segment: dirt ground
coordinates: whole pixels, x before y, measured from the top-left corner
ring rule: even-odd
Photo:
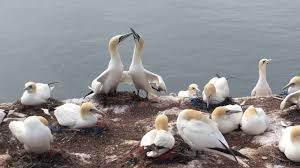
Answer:
[[[8,104],[0,104],[0,109],[14,110],[16,112],[28,115],[41,115],[45,117],[49,120],[54,138],[51,151],[42,155],[29,154],[24,151],[23,147],[11,134],[8,128],[9,122],[3,122],[0,126],[0,167],[62,167],[125,167],[153,167],[162,168],[173,167],[177,168],[186,167],[221,167],[225,168],[240,167],[235,162],[214,154],[203,152],[196,157],[195,153],[185,144],[179,136],[175,135],[176,141],[175,148],[160,158],[154,159],[146,158],[139,153],[139,141],[146,132],[152,129],[155,116],[160,112],[164,112],[169,118],[171,131],[176,132],[174,123],[178,114],[182,109],[191,108],[202,108],[202,106],[193,107],[190,100],[182,100],[176,97],[168,96],[163,96],[154,101],[150,101],[136,97],[134,94],[122,92],[114,96],[110,96],[105,98],[89,98],[83,101],[91,101],[101,110],[106,113],[107,118],[99,120],[98,128],[78,131],[62,128],[58,126],[53,114],[53,108],[63,103],[52,99],[45,105],[41,107],[50,109],[50,115],[45,114],[39,107],[33,108],[24,107],[18,103]],[[246,135],[239,130],[233,132],[225,136],[229,144],[233,149],[238,150],[250,158],[250,160],[243,160],[251,167],[288,167],[292,168],[300,166],[300,164],[289,161],[278,149],[278,141],[282,130],[281,121],[291,124],[300,124],[300,112],[292,108],[283,111],[279,110],[279,105],[281,101],[278,98],[270,97],[264,98],[241,98],[233,99],[238,103],[243,103],[245,106],[252,105],[263,108],[270,118],[270,126],[264,134],[257,136],[252,136]],[[79,103],[82,101],[74,99],[66,101]],[[14,118],[14,114],[7,117]],[[205,108],[200,110],[207,111]]]

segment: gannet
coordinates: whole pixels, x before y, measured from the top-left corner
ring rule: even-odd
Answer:
[[[87,102],[85,103],[84,103],[80,106],[75,104],[69,103],[67,103],[56,108],[54,112],[54,114],[57,120],[60,125],[65,126],[72,128],[87,128],[96,126],[98,117],[94,114],[99,114],[104,115],[103,113],[96,109],[96,107],[91,103]]]
[[[218,125],[219,130],[224,134],[228,133],[239,128],[239,126],[243,113],[241,106],[237,105],[228,105],[226,106],[222,106],[215,108],[211,115],[211,119],[217,123]]]
[[[14,121],[10,122],[9,127],[10,130],[15,137],[23,144],[24,144],[24,147],[27,152],[31,152],[39,154],[46,152],[50,150],[51,143],[53,142],[53,137],[49,128],[48,127],[48,122],[44,117],[38,116],[31,116],[22,121]]]
[[[197,84],[190,84],[188,88],[188,90],[184,91],[179,91],[178,93],[178,97],[185,98],[193,97],[197,95],[197,91],[198,92],[200,91]]]
[[[293,126],[285,128],[279,142],[279,148],[281,152],[283,152],[288,159],[293,161],[296,162],[300,162],[300,125],[296,126]]]
[[[247,134],[251,135],[255,135],[262,134],[268,127],[268,118],[263,109],[261,108],[256,108],[253,106],[249,106],[244,113],[241,120],[241,129]]]
[[[167,90],[166,86],[161,76],[153,73],[145,69],[143,66],[141,58],[144,46],[144,40],[131,28],[133,35],[135,43],[135,46],[132,61],[128,72],[126,71],[123,73],[129,75],[132,82],[135,86],[137,90],[137,94],[139,95],[139,91],[142,90],[146,91],[147,95],[147,97],[151,99],[152,98],[157,97],[155,93],[154,94],[154,90],[161,92],[166,92]],[[155,84],[156,86],[155,87],[151,86],[151,84]],[[127,79],[129,79],[128,76]]]
[[[230,94],[228,83],[226,78],[224,77],[214,77],[205,85],[202,93],[203,99],[203,101],[207,103],[207,107],[209,107],[209,104],[219,104],[223,102],[228,96],[229,98],[229,92]]]
[[[282,90],[288,89],[288,94],[290,94],[299,90],[300,90],[300,76],[296,76],[292,78],[287,85],[282,88]]]
[[[180,112],[177,121],[177,125],[178,133],[189,146],[194,150],[200,150],[214,152],[224,156],[232,160],[235,160],[242,165],[247,166],[242,160],[236,157],[237,155],[244,158],[248,158],[247,157],[238,152],[231,149],[230,148],[227,142],[222,134],[219,130],[216,123],[210,119],[206,116],[202,114],[202,112],[190,109],[187,109]]]
[[[259,62],[258,66],[259,72],[259,78],[256,85],[252,91],[251,94],[251,96],[257,96],[255,97],[266,96],[270,96],[272,95],[272,91],[267,81],[266,74],[266,65],[272,60],[270,59],[261,59]]]
[[[51,92],[54,88],[54,86],[50,86],[53,84],[58,82],[47,83],[49,84],[31,82],[27,82],[25,85],[24,92],[21,98],[21,103],[24,105],[31,105],[29,106],[39,105],[47,102],[47,101],[51,96]]]
[[[0,125],[4,119],[8,114],[8,111],[0,109]]]
[[[297,105],[298,109],[300,109],[300,90],[298,90],[298,91],[290,93],[291,94],[287,95],[281,103],[280,105],[280,109],[283,110],[285,108],[289,107],[293,105]]]
[[[144,148],[145,151],[147,151],[147,156],[150,157],[157,157],[161,155],[171,149],[172,149],[175,144],[175,140],[173,136],[169,131],[168,133],[168,118],[165,114],[161,114],[156,117],[155,124],[155,129],[152,130],[146,133],[143,137],[140,143],[140,146]]]
[[[121,35],[117,35],[111,38],[109,42],[108,48],[111,58],[109,63],[107,69],[92,81],[90,89],[92,91],[85,96],[85,97],[93,93],[97,95],[99,94],[103,94],[116,93],[118,85],[120,82],[122,78],[123,74],[123,63],[122,63],[118,49],[119,44],[127,38],[132,35],[132,33],[128,33],[128,34]]]

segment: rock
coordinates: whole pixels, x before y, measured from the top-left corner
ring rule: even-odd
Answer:
[[[117,160],[118,158],[118,156],[116,155],[110,155],[112,156],[107,156],[105,157],[106,163],[110,163]]]
[[[4,168],[4,163],[10,159],[11,159],[11,156],[7,154],[2,154],[4,155],[0,155],[0,167],[2,167],[3,166]]]
[[[264,160],[267,160],[269,158],[265,156],[260,157]]]
[[[158,112],[161,113],[162,113],[168,116],[169,115],[173,115],[178,116],[178,115],[180,112],[182,110],[177,107],[173,107],[173,108],[162,111]]]

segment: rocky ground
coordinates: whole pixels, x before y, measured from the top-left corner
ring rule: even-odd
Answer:
[[[122,92],[113,97],[99,98],[93,98],[85,100],[93,102],[101,110],[107,114],[107,118],[99,120],[99,125],[97,129],[86,130],[82,131],[77,130],[59,129],[54,118],[52,109],[63,103],[52,99],[45,106],[34,108],[29,108],[21,106],[18,102],[10,104],[0,104],[0,109],[11,110],[12,114],[7,118],[21,118],[32,114],[45,116],[50,122],[54,137],[54,142],[52,146],[52,150],[42,155],[35,155],[24,152],[23,146],[13,137],[8,129],[9,120],[0,124],[0,167],[90,167],[156,167],[160,168],[173,167],[177,168],[186,167],[222,167],[226,168],[239,167],[235,162],[214,154],[208,153],[202,153],[196,157],[193,151],[183,142],[179,136],[175,135],[177,141],[174,149],[162,157],[155,159],[149,159],[137,154],[139,142],[143,135],[148,131],[153,128],[153,122],[155,117],[158,113],[163,112],[169,117],[171,131],[176,134],[175,123],[177,115],[182,109],[189,108],[198,108],[197,110],[208,111],[204,109],[199,109],[206,106],[201,106],[193,107],[190,100],[182,100],[176,97],[170,96],[163,96],[155,101],[150,101],[138,98],[134,94]],[[246,135],[239,130],[233,132],[225,136],[229,144],[233,149],[237,150],[251,158],[244,161],[251,167],[299,167],[300,164],[291,162],[278,150],[278,141],[281,134],[282,126],[282,121],[288,124],[300,124],[300,112],[292,108],[283,111],[279,110],[280,99],[273,97],[266,97],[264,98],[238,98],[233,100],[239,103],[243,103],[245,106],[252,105],[263,108],[270,118],[270,127],[264,134],[257,136],[250,136]],[[68,100],[68,102],[81,103],[83,100],[78,99]],[[50,115],[44,113],[40,108],[50,109]]]

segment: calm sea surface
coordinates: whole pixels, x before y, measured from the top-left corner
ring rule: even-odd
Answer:
[[[63,99],[83,96],[87,91],[87,87],[94,78],[106,68],[109,60],[107,45],[108,39],[114,35],[129,32],[129,26],[133,28],[142,35],[145,40],[145,49],[143,59],[144,66],[148,69],[163,76],[168,88],[169,92],[176,92],[180,89],[186,88],[189,83],[193,82],[197,83],[202,87],[216,72],[226,76],[235,76],[229,82],[232,96],[245,96],[249,95],[257,80],[257,63],[259,59],[264,57],[273,59],[267,70],[268,81],[276,94],[292,75],[300,75],[300,0],[270,0],[266,1],[258,0],[200,0],[194,1],[172,0],[154,0],[148,1],[132,0],[128,1],[74,0],[28,0],[24,1],[2,0],[0,4],[0,102],[13,101],[21,96],[24,83],[29,80],[46,82],[51,81],[60,81],[54,92],[54,97]],[[130,66],[133,47],[133,40],[130,38],[125,41],[119,49],[126,69]]]

